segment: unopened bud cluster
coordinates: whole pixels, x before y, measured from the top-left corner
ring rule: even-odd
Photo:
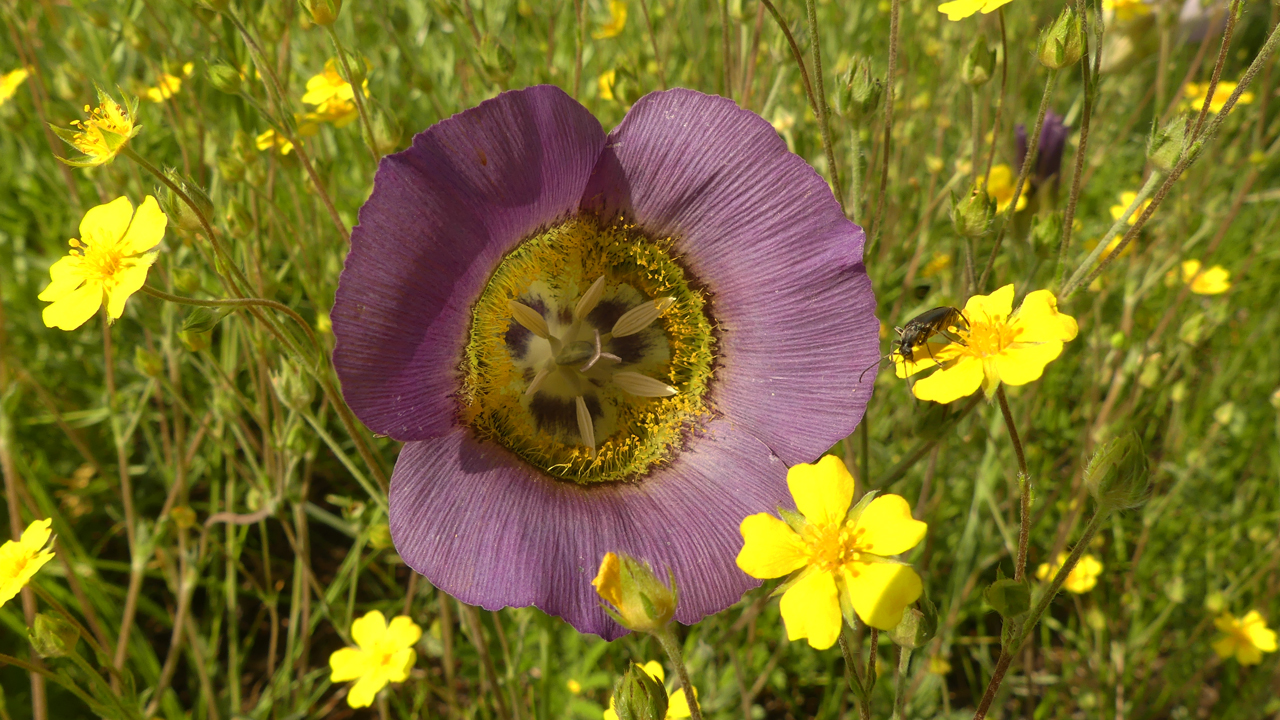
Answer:
[[[1037,53],[1038,60],[1047,67],[1056,70],[1074,65],[1081,57],[1087,45],[1081,20],[1074,8],[1068,5],[1053,23],[1041,33]]]
[[[883,90],[883,83],[871,74],[870,60],[859,56],[854,58],[848,70],[841,77],[836,90],[836,109],[839,114],[856,121],[873,114],[879,105]]]
[[[678,597],[673,576],[669,575],[670,585],[660,582],[647,564],[625,555],[620,555],[610,552],[603,559],[596,577],[592,582],[598,594],[608,605],[605,609],[614,620],[630,630],[649,633],[657,633],[665,629],[674,616],[678,602]]]
[[[1099,505],[1115,509],[1133,508],[1143,504],[1149,496],[1149,475],[1148,460],[1141,440],[1135,431],[1129,432],[1110,441],[1097,452],[1086,467],[1084,479],[1087,487]]]
[[[667,717],[668,697],[664,686],[661,682],[647,674],[641,665],[632,663],[627,672],[618,682],[615,688],[615,709],[619,720],[663,720]]]

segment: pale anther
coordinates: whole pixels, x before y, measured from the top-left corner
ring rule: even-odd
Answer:
[[[536,392],[551,372],[551,368],[543,368],[537,372],[524,394],[525,396],[529,396]]]
[[[515,300],[508,301],[508,306],[513,318],[521,325],[538,337],[545,339],[550,337],[549,329],[543,316],[532,308]]]
[[[642,304],[624,313],[615,323],[611,331],[612,337],[622,337],[634,334],[646,328],[666,310],[675,303],[675,297],[663,297]]]
[[[621,371],[613,374],[612,381],[629,394],[641,397],[668,397],[678,393],[677,389],[660,381],[636,372]]]
[[[598,277],[578,301],[574,309],[574,318],[577,320],[582,320],[596,307],[603,294],[605,281],[605,276]]]
[[[575,399],[577,421],[580,435],[583,442],[589,449],[591,458],[595,456],[595,441],[593,421],[584,399],[582,396],[576,396]]]

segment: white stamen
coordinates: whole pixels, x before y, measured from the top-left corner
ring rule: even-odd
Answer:
[[[677,389],[660,381],[635,372],[622,371],[612,374],[612,381],[629,394],[641,397],[669,397],[678,393]]]
[[[577,421],[583,444],[589,448],[591,457],[595,457],[595,439],[593,422],[590,413],[582,396],[576,396],[575,399]]]
[[[551,368],[543,368],[537,372],[524,394],[525,396],[529,396],[536,392],[551,372]]]
[[[547,323],[540,313],[525,304],[513,300],[508,302],[508,306],[513,318],[522,326],[540,338],[548,339],[550,335]]]
[[[616,355],[602,352],[602,345],[601,336],[598,330],[594,333],[594,355],[586,364],[579,368],[579,371],[584,373],[591,369],[601,358],[606,358],[617,362],[621,362],[621,358]]]
[[[644,303],[624,313],[616,322],[611,331],[612,337],[622,337],[634,334],[646,328],[666,310],[675,303],[675,297],[663,297]]]
[[[577,320],[582,320],[596,307],[603,293],[605,277],[602,275],[592,284],[579,300],[574,309],[574,318]]]

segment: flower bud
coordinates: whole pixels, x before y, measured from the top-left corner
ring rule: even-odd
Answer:
[[[368,74],[368,64],[365,58],[361,55],[344,49],[340,51],[342,56],[341,60],[345,62],[345,66],[344,70],[349,71],[350,76],[347,80],[353,88],[362,86]]]
[[[653,633],[660,631],[670,623],[678,603],[678,594],[675,588],[674,576],[669,572],[670,587],[659,581],[647,563],[643,563],[624,554],[620,555],[610,552],[604,556],[597,575],[592,584],[599,595],[608,605],[605,609],[614,620],[630,630]]]
[[[208,66],[207,75],[214,88],[225,94],[238,94],[242,88],[243,78],[238,69],[221,61]]]
[[[1033,219],[1033,225],[1031,231],[1031,237],[1035,246],[1051,248],[1055,247],[1061,241],[1063,217],[1061,213],[1055,212],[1045,216],[1038,216]]]
[[[495,39],[487,38],[481,43],[480,54],[481,63],[485,74],[490,81],[496,83],[502,83],[510,79],[516,68],[517,64],[516,58],[507,46]]]
[[[1038,59],[1046,67],[1057,70],[1073,65],[1079,60],[1085,49],[1086,42],[1080,17],[1072,6],[1068,5],[1053,23],[1042,31],[1037,52]]]
[[[936,633],[938,622],[936,606],[926,598],[921,598],[920,607],[907,607],[899,624],[889,633],[892,640],[900,646],[909,649],[917,649],[924,646],[933,638]]]
[[[135,349],[134,365],[136,370],[145,377],[159,377],[163,372],[164,367],[162,359],[157,353],[146,349],[139,344]]]
[[[330,26],[335,22],[342,5],[342,0],[299,0],[301,6],[307,12],[314,23],[321,26]]]
[[[270,373],[270,380],[278,396],[283,404],[291,409],[300,410],[309,406],[314,398],[314,393],[310,378],[303,373],[299,366],[290,360],[286,359],[281,362],[279,373]]]
[[[380,155],[390,154],[397,150],[403,133],[401,126],[394,116],[374,101],[366,101],[370,114],[370,123],[372,127],[372,144]]]
[[[956,233],[963,237],[970,238],[979,238],[985,236],[989,231],[995,216],[997,204],[994,199],[980,189],[971,192],[965,200],[957,201],[953,194],[951,198],[951,219]]]
[[[1030,610],[1030,589],[1027,583],[1008,578],[1000,577],[984,590],[984,598],[1004,619],[1015,619],[1021,617]]]
[[[1165,171],[1171,170],[1180,157],[1182,152],[1189,118],[1182,116],[1177,116],[1163,126],[1150,138],[1147,148],[1147,156],[1153,165]]]
[[[34,619],[33,628],[28,631],[28,636],[33,648],[38,655],[45,658],[62,657],[72,654],[79,639],[79,632],[77,628],[66,620],[60,617],[38,613]]]
[[[987,83],[993,75],[996,57],[986,42],[985,38],[977,37],[972,44],[970,50],[962,61],[960,76],[963,82],[971,87],[977,88]]]
[[[238,239],[242,239],[248,236],[255,226],[253,218],[245,204],[234,196],[228,201],[225,214],[225,220],[228,231],[231,236]]]
[[[854,120],[860,120],[875,112],[879,105],[883,89],[882,83],[871,74],[870,60],[861,56],[856,56],[845,74],[841,77],[836,90],[836,109],[839,114]]]
[[[159,199],[159,204],[164,214],[180,228],[187,231],[195,231],[202,226],[199,215],[173,189],[166,185],[163,189],[157,188],[155,194]],[[166,170],[166,175],[174,185],[176,185],[206,218],[212,215],[213,205],[208,196],[200,186],[188,182],[175,170]]]
[[[662,683],[647,674],[640,665],[633,663],[615,687],[614,704],[619,720],[663,720],[667,717],[668,697],[665,688]]]
[[[1141,440],[1137,433],[1131,430],[1125,434],[1113,439],[1101,448],[1090,461],[1085,471],[1085,483],[1091,493],[1100,505],[1116,509],[1132,508],[1142,505],[1149,497],[1149,477],[1148,460]]]
[[[204,333],[210,332],[226,314],[209,307],[197,307],[183,320],[182,332]]]

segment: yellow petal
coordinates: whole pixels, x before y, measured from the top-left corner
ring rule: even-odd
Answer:
[[[370,655],[356,648],[346,647],[333,652],[328,660],[331,670],[330,681],[335,682],[343,682],[356,679],[373,670]]]
[[[124,237],[123,252],[130,255],[143,253],[155,247],[163,237],[167,224],[167,218],[160,208],[155,198],[148,195],[135,213]]]
[[[76,255],[66,255],[50,266],[51,283],[37,296],[40,301],[55,301],[71,293],[85,282],[81,258]]]
[[[944,3],[938,6],[938,11],[946,14],[949,21],[957,21],[968,17],[979,11],[983,6],[986,0],[954,0],[951,2]]]
[[[1221,266],[1214,266],[1203,272],[1191,282],[1191,291],[1196,294],[1205,295],[1213,295],[1223,293],[1230,289],[1229,272]]]
[[[759,579],[769,579],[784,576],[808,563],[805,543],[784,521],[766,513],[760,513],[746,518],[741,523],[740,530],[745,543],[737,558],[737,566],[750,576]]]
[[[104,298],[104,292],[100,283],[88,283],[43,309],[42,318],[46,327],[62,329],[69,331],[78,328],[90,319],[102,305]]]
[[[122,196],[107,204],[93,207],[86,212],[79,226],[80,238],[88,242],[115,242],[123,236],[128,228],[133,214],[133,206],[127,197]]]
[[[385,617],[380,611],[373,610],[353,622],[351,629],[352,637],[357,646],[367,651],[373,651],[386,634],[387,628]]]
[[[911,567],[895,563],[855,563],[844,570],[844,575],[854,608],[860,618],[869,625],[884,630],[891,630],[900,622],[905,608],[919,598],[922,592],[922,580]]]
[[[1219,639],[1212,643],[1212,647],[1219,658],[1224,659],[1228,658],[1235,654],[1236,648],[1236,642],[1234,636],[1228,635]]]
[[[863,531],[858,543],[861,550],[882,556],[890,556],[902,553],[917,545],[924,537],[927,529],[926,523],[913,519],[909,504],[901,496],[889,494],[877,497],[864,509],[857,522],[857,530]]]
[[[639,667],[650,677],[661,683],[665,681],[665,672],[661,663],[655,660],[650,660]]]
[[[112,320],[116,320],[122,315],[127,299],[144,285],[149,269],[156,257],[156,253],[149,253],[140,257],[127,260],[125,265],[115,276],[115,284],[106,289],[108,315]]]
[[[390,642],[399,647],[410,648],[414,646],[421,637],[422,633],[421,627],[414,623],[410,617],[402,615],[394,618],[389,624],[384,642]]]
[[[983,378],[983,365],[980,360],[970,357],[964,357],[951,366],[940,370],[931,375],[916,382],[912,390],[917,398],[944,404],[972,394],[981,386]]]
[[[1040,378],[1046,365],[1058,357],[1063,349],[1063,343],[1056,341],[1033,344],[1015,344],[996,356],[992,358],[999,381],[1012,385],[1024,385]]]
[[[611,697],[609,702],[609,706],[603,713],[603,720],[620,720],[620,719],[616,712],[615,707],[616,707],[615,700]]]
[[[1214,619],[1214,625],[1219,631],[1230,634],[1235,629],[1236,623],[1235,618],[1228,613],[1226,613]]]
[[[19,543],[26,552],[35,553],[42,549],[48,542],[51,536],[51,518],[45,518],[36,520],[29,524],[20,537]]]
[[[691,717],[691,712],[688,701],[683,688],[674,691],[668,698],[668,708],[666,717],[670,720],[676,720]],[[694,691],[696,697],[697,691],[695,686]]]
[[[1007,4],[1013,0],[988,0],[983,6],[981,12],[984,14],[988,14]]]
[[[841,524],[852,502],[854,490],[854,481],[841,459],[833,455],[826,455],[815,464],[801,463],[793,466],[788,470],[787,481],[790,492],[796,503],[797,510],[811,523],[827,525]]]
[[[1075,319],[1058,311],[1056,297],[1048,290],[1037,290],[1027,295],[1010,324],[1017,332],[1017,342],[1071,341],[1078,335],[1078,325]]]
[[[407,648],[396,652],[392,656],[386,671],[387,679],[392,682],[403,682],[408,678],[409,673],[416,661],[416,651],[412,649]]]
[[[836,585],[832,573],[825,571],[815,571],[802,578],[784,593],[780,601],[780,609],[790,641],[806,637],[813,648],[821,650],[831,647],[838,639],[842,622]]]
[[[1009,284],[986,296],[977,295],[969,298],[964,311],[965,316],[970,325],[983,322],[1003,323],[1012,311],[1012,303],[1014,296],[1014,286]]]
[[[380,673],[371,673],[361,677],[352,687],[348,693],[347,700],[351,708],[370,707],[376,695],[387,683],[387,678]]]
[[[1253,645],[1264,652],[1273,652],[1277,650],[1276,633],[1266,627],[1266,623],[1259,612],[1255,610],[1249,612],[1241,622],[1245,634]]]
[[[1261,663],[1262,655],[1260,650],[1252,645],[1245,643],[1239,643],[1236,648],[1236,657],[1239,663],[1243,665],[1249,665]]]

